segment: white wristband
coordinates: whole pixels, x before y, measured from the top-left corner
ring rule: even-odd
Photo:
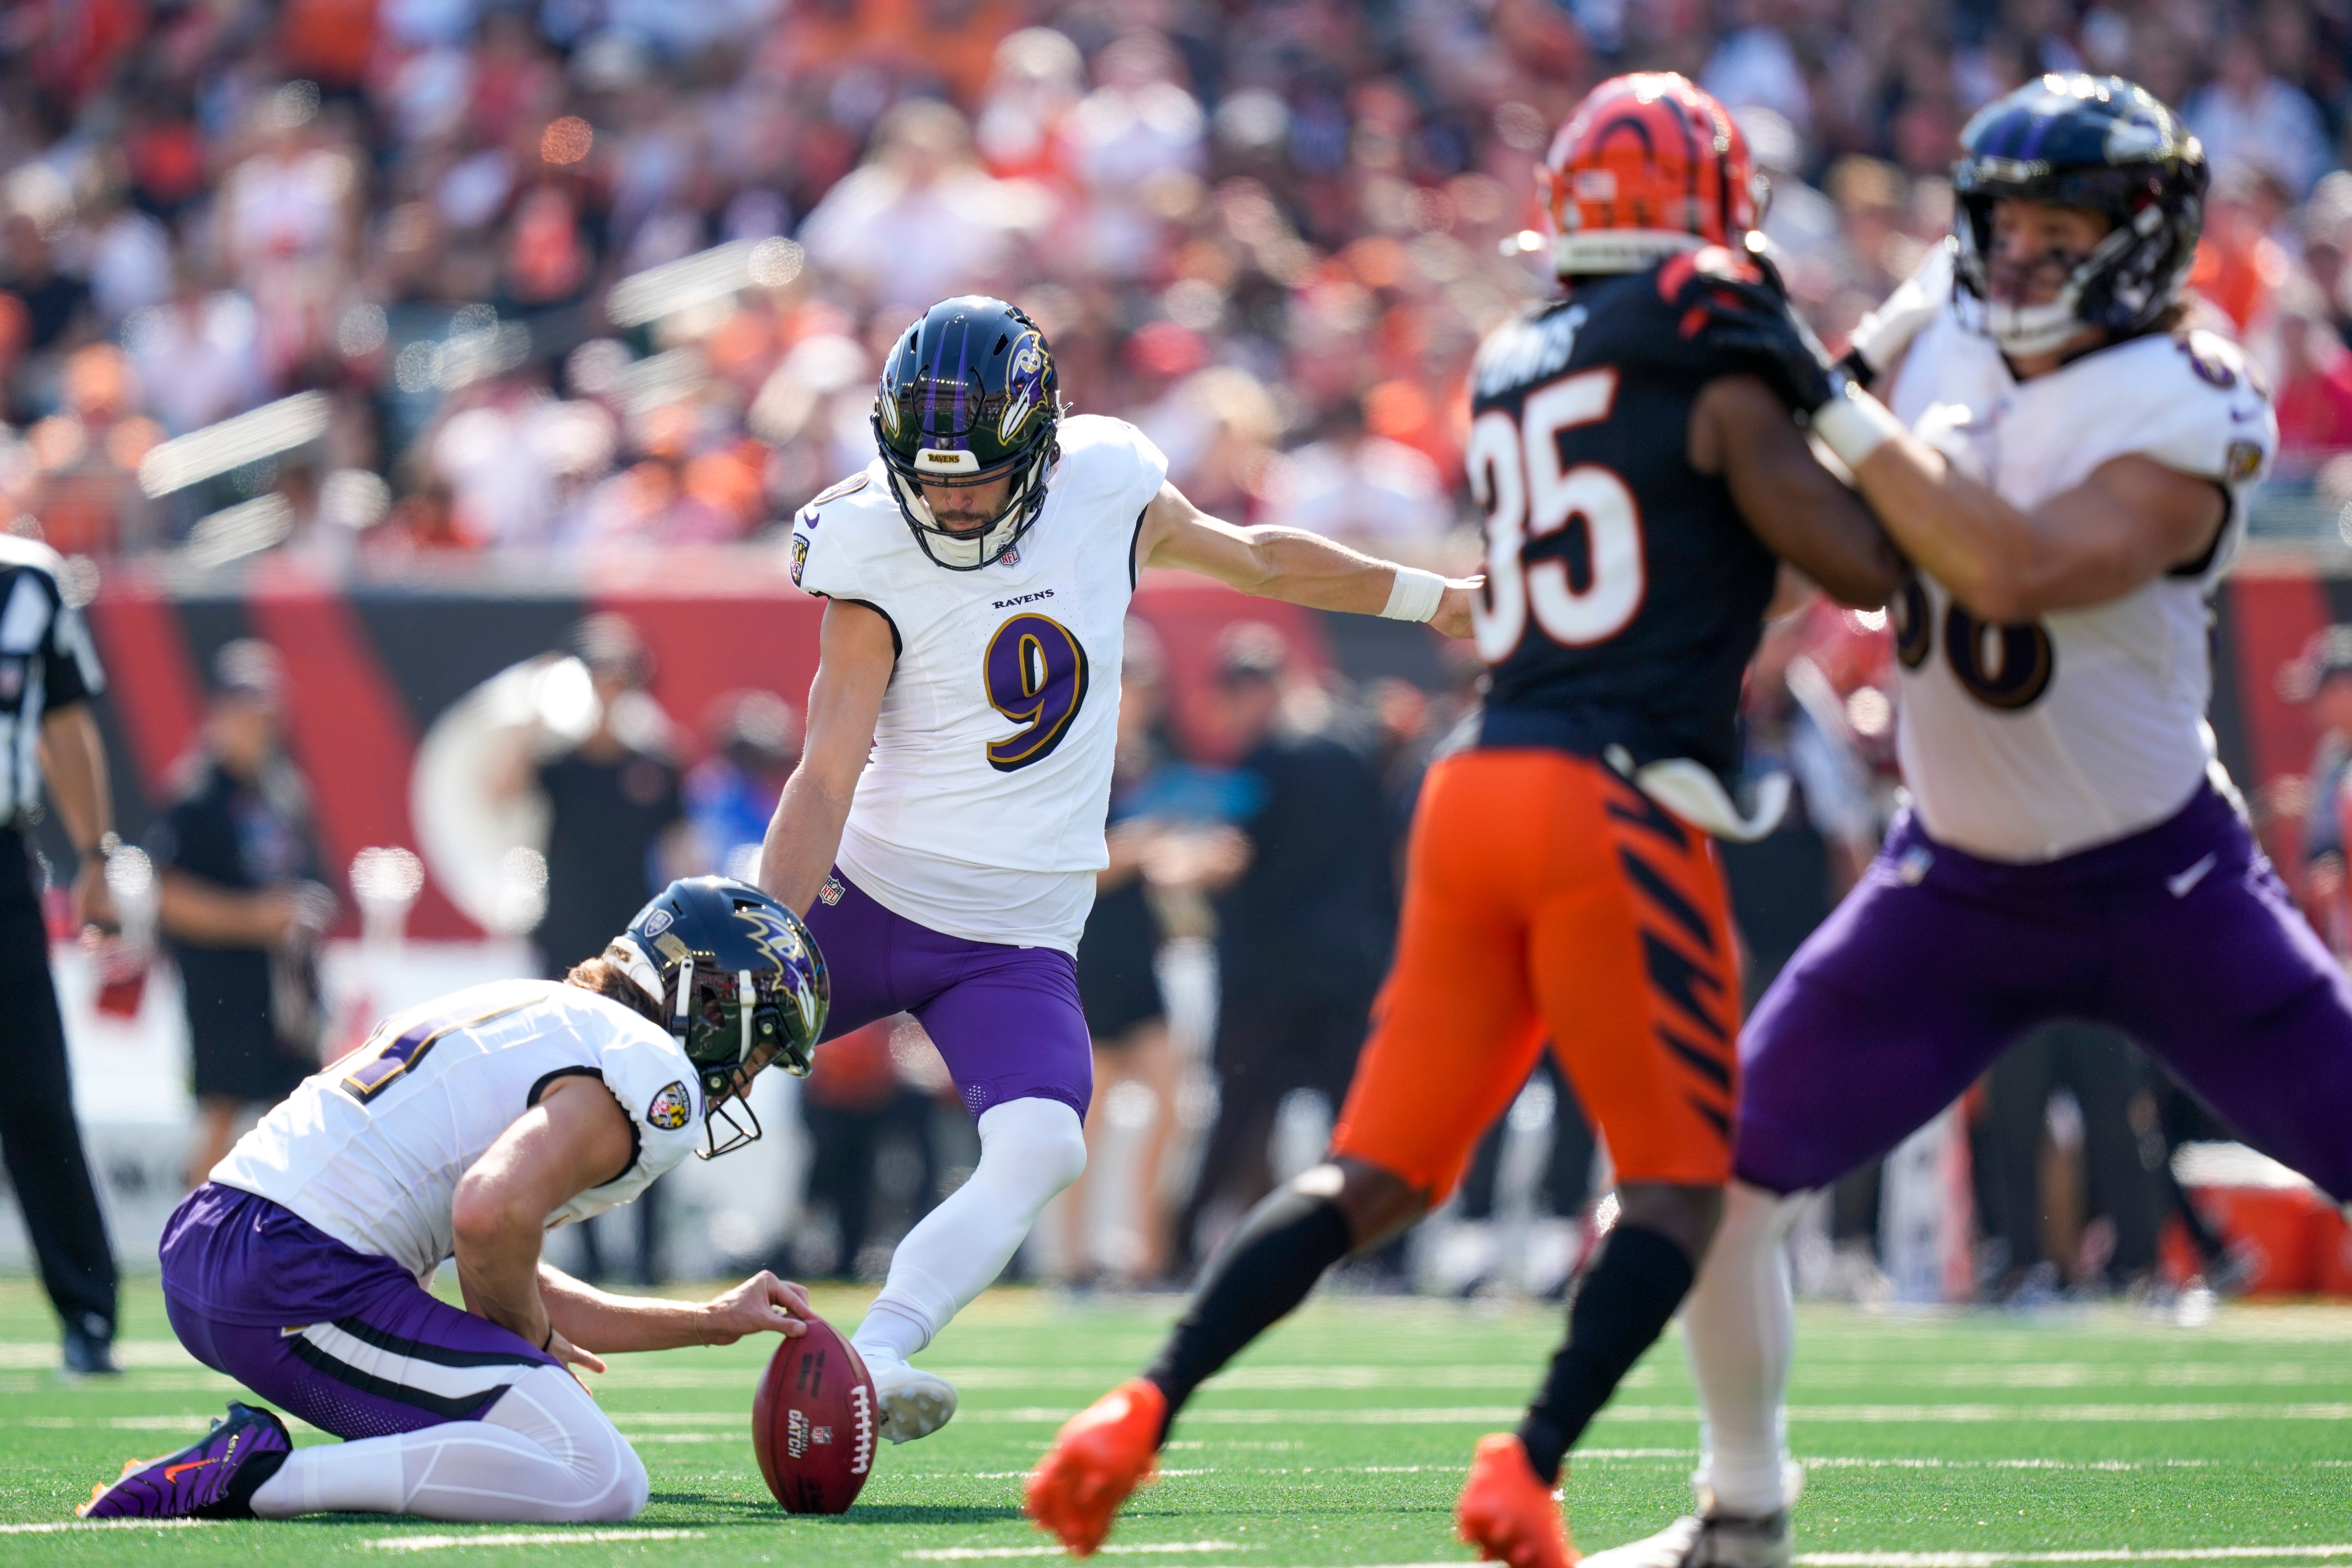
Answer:
[[[1840,394],[1811,414],[1810,429],[1851,469],[1856,468],[1884,442],[1907,430],[1901,421],[1872,395],[1849,382],[1843,384]]]
[[[1440,605],[1445,586],[1445,579],[1433,572],[1398,565],[1394,570],[1391,589],[1386,605],[1380,613],[1382,617],[1414,622],[1427,622],[1433,616]]]

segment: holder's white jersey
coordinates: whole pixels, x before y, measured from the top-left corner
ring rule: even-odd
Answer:
[[[874,607],[889,620],[898,656],[878,717],[873,751],[856,790],[837,858],[841,869],[886,909],[935,931],[970,940],[1075,952],[1108,854],[1104,836],[1116,740],[1124,621],[1136,578],[1141,514],[1165,480],[1168,461],[1135,426],[1110,417],[1076,415],[1062,421],[1059,451],[1038,521],[1003,560],[974,572],[935,565],[911,535],[880,461],[817,498],[794,520],[793,577],[806,592]]]
[[[2096,352],[2021,384],[1990,340],[1964,325],[1949,304],[1914,341],[1888,392],[1892,411],[2012,504],[2027,510],[2082,483],[2104,462],[2132,453],[2214,482],[2227,492],[2229,512],[2210,552],[2111,602],[2006,626],[1979,623],[1924,574],[1893,607],[1901,673],[1897,755],[1930,837],[1987,859],[2043,862],[2134,834],[2175,815],[2217,763],[2205,713],[2210,689],[2208,597],[2243,539],[2248,498],[2274,455],[2278,432],[2270,400],[2234,344],[2205,331],[2144,336]]]
[[[633,1199],[696,1148],[702,1129],[703,1096],[693,1064],[664,1028],[627,1007],[574,985],[519,979],[471,987],[387,1018],[361,1047],[312,1076],[265,1116],[210,1173],[210,1180],[269,1198],[361,1254],[391,1258],[424,1281],[453,1253],[452,1201],[460,1178],[555,1079],[574,1074],[599,1078],[630,1118],[637,1152],[628,1168],[548,1215],[549,1227],[593,1216]]]

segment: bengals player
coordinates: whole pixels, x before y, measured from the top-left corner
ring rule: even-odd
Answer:
[[[1710,289],[1769,277],[1751,242],[1760,190],[1741,133],[1718,102],[1678,75],[1640,73],[1597,87],[1555,140],[1544,167],[1560,298],[1497,330],[1475,363],[1468,480],[1486,512],[1486,574],[1473,621],[1492,679],[1475,743],[1432,768],[1414,823],[1397,956],[1326,1161],[1266,1199],[1210,1268],[1196,1300],[1151,1368],[1071,1421],[1029,1480],[1028,1510],[1079,1556],[1099,1545],[1119,1502],[1148,1476],[1171,1419],[1198,1384],[1298,1303],[1331,1264],[1385,1242],[1447,1196],[1479,1136],[1516,1095],[1547,1037],[1612,1152],[1622,1214],[1576,1294],[1568,1336],[1518,1432],[1482,1440],[1457,1511],[1463,1539],[1522,1568],[1574,1558],[1552,1494],[1565,1453],[1687,1293],[1721,1207],[1737,1085],[1738,974],[1724,882],[1710,837],[1768,832],[1786,789],[1744,813],[1727,786],[1738,769],[1736,705],[1782,561],[1847,605],[1879,606],[1897,584],[1902,563],[1862,502],[1816,460],[1768,384],[1711,336]]]

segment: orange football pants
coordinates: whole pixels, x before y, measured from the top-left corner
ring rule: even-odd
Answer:
[[[1453,1190],[1480,1137],[1519,1092],[1547,1039],[1608,1149],[1620,1181],[1713,1185],[1728,1180],[1738,1071],[1738,972],[1725,883],[1712,843],[1601,764],[1558,751],[1500,749],[1466,752],[1438,763],[1428,774],[1412,829],[1397,955],[1332,1140],[1333,1152],[1380,1165],[1440,1202]]]

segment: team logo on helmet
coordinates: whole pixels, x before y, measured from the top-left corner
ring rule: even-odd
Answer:
[[[684,1081],[673,1081],[656,1093],[647,1106],[646,1118],[649,1124],[663,1131],[676,1131],[685,1126],[691,1116],[691,1100]]]
[[[886,437],[895,439],[899,433],[901,421],[896,376],[886,374],[877,403],[877,414]]]
[[[775,911],[758,904],[743,903],[734,910],[735,919],[748,929],[750,939],[779,969],[787,969],[801,959],[804,952],[803,940]]]
[[[1014,444],[1044,403],[1044,381],[1048,361],[1041,333],[1033,329],[1023,334],[1013,346],[1010,361],[1008,395],[999,421],[998,438],[1007,445]]]

